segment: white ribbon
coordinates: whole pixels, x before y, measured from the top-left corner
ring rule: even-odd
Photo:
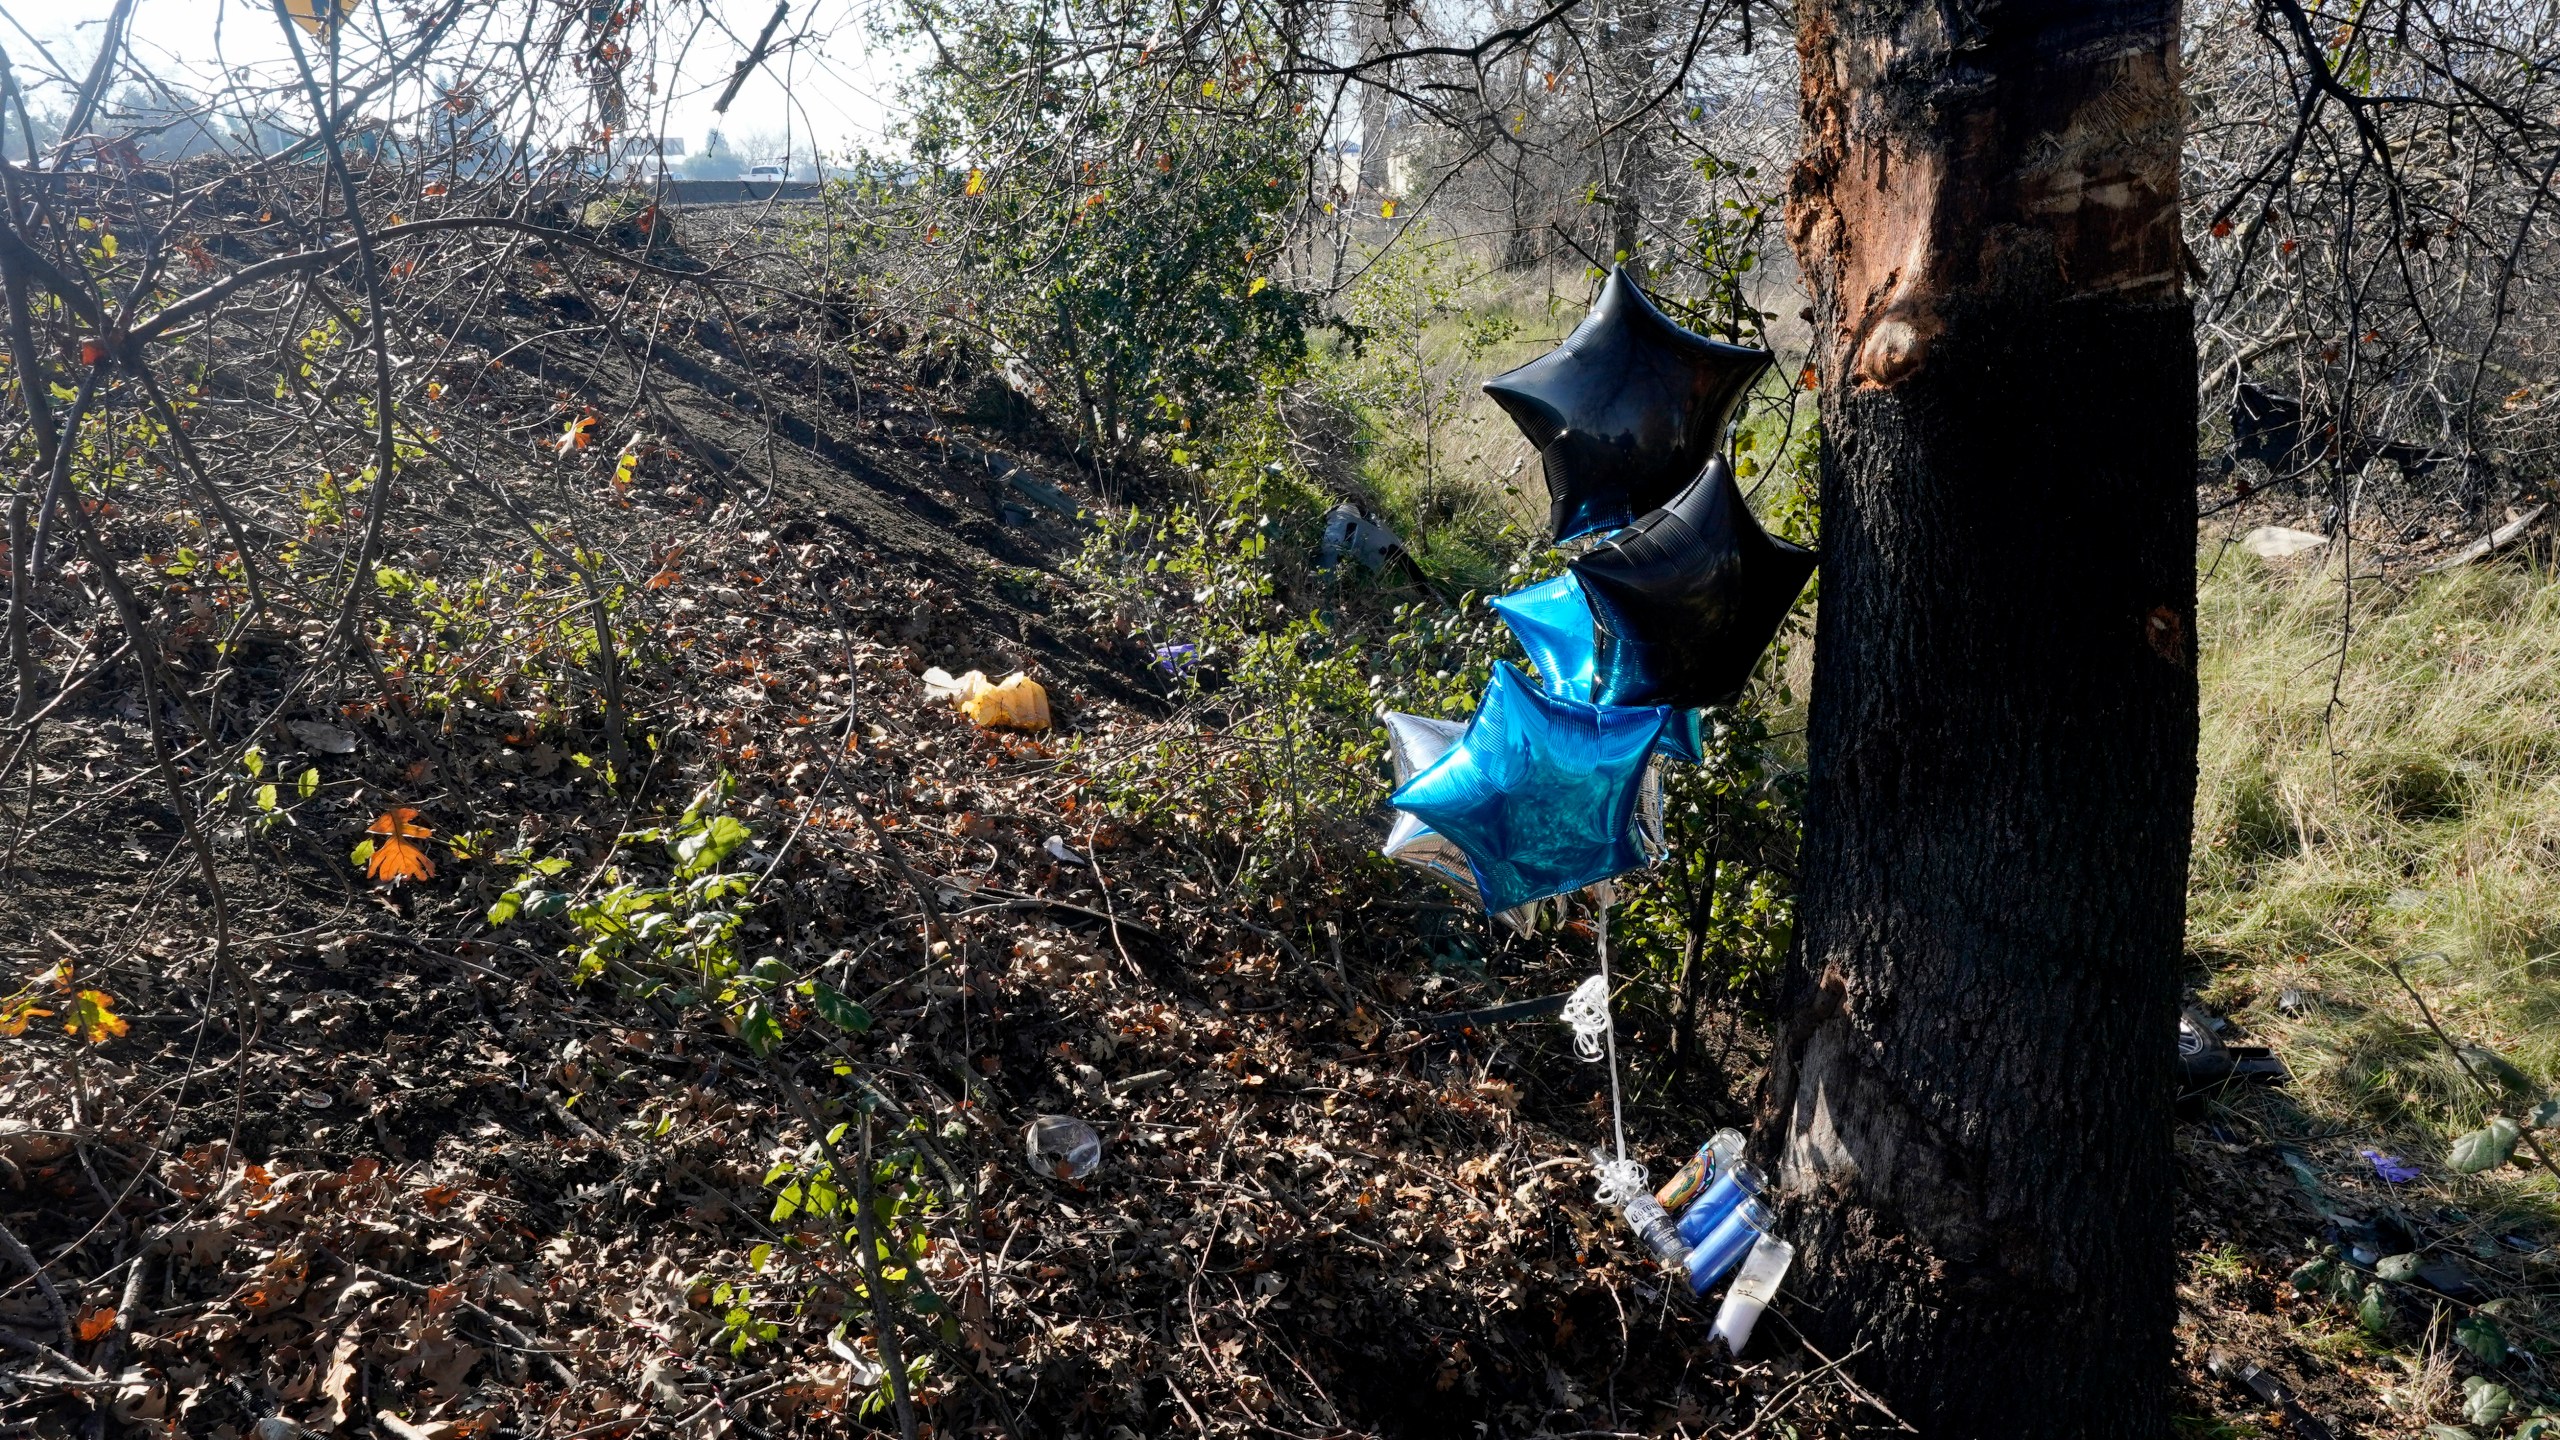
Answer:
[[[1644,1163],[1630,1158],[1604,1159],[1605,1152],[1594,1150],[1594,1167],[1597,1204],[1619,1211],[1638,1196],[1649,1193],[1649,1174]]]
[[[1573,1030],[1575,1052],[1584,1062],[1597,1063],[1603,1059],[1611,1039],[1612,1020],[1609,1008],[1608,976],[1603,973],[1593,975],[1580,984],[1566,1001],[1561,1013],[1564,1021]]]

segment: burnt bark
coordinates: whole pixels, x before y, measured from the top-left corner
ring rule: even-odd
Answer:
[[[1992,7],[1888,0],[1808,0],[1799,21],[1808,148],[1792,184],[1789,231],[1815,300],[1824,522],[1800,941],[1782,992],[1787,1021],[1763,1095],[1760,1133],[1801,1267],[1792,1283],[1831,1354],[1865,1342],[1857,1374],[1932,1438],[2164,1436],[2174,1311],[2170,1090],[2194,769],[2194,352],[2177,217],[2180,122],[2175,1],[2016,0]]]

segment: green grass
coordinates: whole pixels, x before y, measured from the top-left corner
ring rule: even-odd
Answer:
[[[2211,973],[2206,999],[2236,1012],[2296,1070],[2298,1101],[2324,1118],[2399,1141],[2436,1176],[2449,1140],[2493,1112],[2517,1115],[2560,1084],[2560,760],[2560,577],[2537,567],[2479,566],[2399,588],[2361,577],[2350,602],[2333,568],[2267,566],[2238,551],[2208,552],[2200,600],[2202,729],[2188,943]],[[2454,1037],[2502,1055],[2516,1070],[2509,1094],[2488,1096],[2466,1078],[2386,967],[2397,960]],[[2550,1202],[2550,1177],[2512,1168],[2460,1183],[2477,1201]]]

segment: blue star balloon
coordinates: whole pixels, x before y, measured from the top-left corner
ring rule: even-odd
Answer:
[[[1571,564],[1591,604],[1599,640],[1594,700],[1612,704],[1721,705],[1736,700],[1816,565],[1815,553],[1767,534],[1750,512],[1729,468],[1719,456],[1676,499]]]
[[[1463,848],[1475,871],[1480,901],[1491,912],[1574,890],[1643,865],[1647,858],[1632,829],[1651,753],[1671,715],[1663,706],[1601,706],[1545,695],[1507,663],[1497,663],[1491,683],[1464,735],[1444,757],[1395,791],[1392,802]]]
[[[1674,497],[1718,448],[1733,410],[1772,357],[1769,351],[1727,344],[1691,333],[1661,313],[1618,267],[1580,325],[1558,348],[1483,385],[1539,451],[1551,502],[1551,524],[1557,541],[1626,525]]]
[[[1576,578],[1569,572],[1489,601],[1525,652],[1547,694],[1587,702],[1591,697],[1596,657],[1592,613]]]
[[[1399,810],[1380,852],[1389,858],[1417,867],[1481,907],[1481,896],[1472,864],[1462,849],[1409,812]],[[1440,760],[1463,737],[1467,723],[1387,711],[1380,716],[1389,734],[1391,760],[1398,786]],[[1661,766],[1658,760],[1648,765],[1633,824],[1633,837],[1650,864],[1668,854]],[[1534,904],[1496,913],[1495,918],[1520,934],[1534,933],[1540,908]]]
[[[1535,666],[1546,693],[1564,699],[1589,702],[1593,697],[1597,656],[1594,614],[1574,573],[1569,572],[1489,601]],[[1702,720],[1696,711],[1682,711],[1673,716],[1657,746],[1659,753],[1692,763],[1700,763],[1703,757]],[[1399,783],[1409,777],[1399,770]]]

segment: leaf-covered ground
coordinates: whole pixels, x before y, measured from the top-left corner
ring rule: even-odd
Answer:
[[[0,1423],[33,1434],[580,1436],[896,1432],[899,1409],[876,1334],[882,1312],[908,1364],[917,1433],[1113,1437],[1165,1434],[1670,1436],[1901,1433],[1856,1387],[1857,1356],[1813,1354],[1777,1313],[1742,1366],[1706,1345],[1706,1313],[1651,1270],[1591,1196],[1588,1154],[1608,1133],[1606,1092],[1551,1019],[1465,1027],[1428,1018],[1568,989],[1592,967],[1588,927],[1539,941],[1470,939],[1471,966],[1444,964],[1462,924],[1440,895],[1344,856],[1308,897],[1239,893],[1215,814],[1163,832],[1109,814],[1089,783],[1097,767],[1200,726],[1166,701],[1148,654],[1061,569],[1085,532],[1068,511],[1162,504],[1143,479],[1110,496],[922,339],[843,356],[844,314],[785,298],[738,318],[704,304],[656,328],[642,433],[578,444],[581,422],[641,378],[540,262],[517,261],[444,358],[438,454],[415,467],[388,561],[417,588],[384,599],[419,705],[371,709],[303,676],[310,632],[255,632],[231,703],[265,744],[212,821],[228,909],[225,952],[176,814],[155,787],[133,671],[108,658],[45,724],[7,810],[0,949],[48,1010],[104,994],[127,1029],[92,1044],[43,1015],[0,1045]],[[2274,1138],[2241,1099],[2182,1125],[2185,1424],[2193,1434],[2309,1433],[2206,1366],[2215,1348],[2274,1369],[2338,1433],[2414,1434],[2459,1412],[2462,1375],[2540,1383],[2530,1362],[2451,1359],[2456,1321],[2417,1279],[2389,1283],[2380,1326],[2295,1271],[2408,1207],[2360,1171],[2352,1136]],[[490,574],[574,616],[577,596],[526,559],[525,517],[621,579],[631,751],[617,761],[583,695],[596,663],[529,623],[480,631],[454,596]],[[1713,1127],[1746,1121],[1757,1021],[1717,1018],[1721,1072],[1671,1076],[1651,1017],[1629,1016],[1634,1138],[1659,1176]],[[2548,1234],[2427,1214],[2410,1240],[2468,1247],[2475,1303],[2504,1296],[2517,1358],[2542,1342],[2533,1302],[2553,1288]],[[743,977],[686,978],[658,940],[599,952],[575,917],[616,904],[724,925]],[[1058,723],[1038,735],[982,730],[925,685],[926,669],[1027,671],[1047,688]],[[1036,1170],[1022,1134],[1040,1114],[1080,1115],[1102,1136],[1102,1165],[1080,1182]],[[392,883],[349,859],[405,808],[434,875]],[[109,530],[134,555],[169,553],[152,515]],[[478,680],[445,664],[465,641],[494,657]]]
[[[1889,1424],[1777,1321],[1747,1367],[1709,1354],[1704,1313],[1646,1269],[1590,1195],[1587,1150],[1606,1133],[1603,1091],[1546,1020],[1480,1033],[1416,1017],[1569,988],[1590,965],[1588,939],[1492,947],[1481,975],[1434,967],[1455,921],[1440,897],[1382,874],[1316,906],[1238,896],[1210,848],[1105,815],[1084,782],[1096,757],[1144,750],[1176,724],[1141,646],[1084,615],[1058,565],[1084,532],[1062,509],[1106,504],[1033,431],[972,423],[921,341],[849,368],[804,306],[662,326],[646,435],[579,445],[580,419],[632,376],[535,262],[444,358],[443,463],[415,467],[387,562],[414,586],[384,602],[428,705],[374,709],[295,683],[311,634],[252,634],[274,656],[229,698],[264,734],[260,765],[210,817],[229,912],[224,954],[178,818],[155,791],[133,675],[108,663],[44,723],[9,824],[0,934],[31,998],[98,990],[129,1030],[89,1045],[42,1017],[0,1048],[0,1217],[30,1257],[0,1263],[0,1414],[32,1433],[567,1435],[840,1433],[899,1428],[873,1317],[885,1307],[910,1368],[917,1432],[1025,1435],[1837,1433]],[[631,753],[613,762],[595,715],[530,702],[542,674],[589,676],[593,655],[537,653],[513,691],[439,671],[471,576],[527,577],[510,509],[624,577]],[[758,1002],[622,957],[581,973],[579,909],[679,884],[681,834],[641,837],[687,811],[724,820],[715,857]],[[1048,688],[1058,725],[1036,736],[980,729],[924,686],[928,667],[1028,672]],[[1100,1170],[1078,1183],[1034,1170],[1023,1126],[1046,1112],[1083,1116],[1104,1139]],[[1730,1114],[1655,1112],[1637,1128],[1658,1171]],[[404,879],[349,859],[419,826],[432,877]],[[113,534],[132,552],[167,552],[149,516]],[[486,917],[512,891],[524,913],[497,928]]]

